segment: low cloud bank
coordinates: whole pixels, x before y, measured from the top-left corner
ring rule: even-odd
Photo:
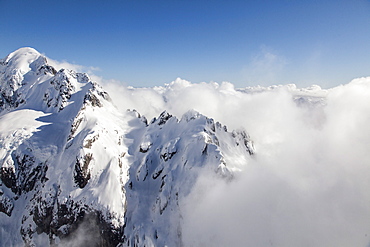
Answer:
[[[231,129],[245,128],[254,141],[257,152],[250,163],[245,165],[245,169],[237,173],[233,181],[227,183],[214,177],[210,174],[205,174],[200,178],[193,191],[183,202],[183,241],[186,246],[369,246],[370,240],[370,112],[370,78],[359,78],[348,84],[327,90],[323,90],[317,86],[305,89],[298,89],[293,85],[236,89],[229,83],[205,83],[195,84],[179,79],[163,87],[142,88],[119,87],[115,84],[107,83],[103,86],[111,95],[116,105],[124,111],[128,108],[135,109],[149,119],[166,110],[179,117],[189,109],[194,109],[226,125]]]

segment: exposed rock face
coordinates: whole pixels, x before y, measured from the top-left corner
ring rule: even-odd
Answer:
[[[181,246],[181,210],[179,201],[190,192],[201,171],[212,172],[226,179],[232,179],[232,170],[228,168],[228,160],[236,155],[250,157],[254,152],[253,144],[245,131],[228,132],[226,127],[194,111],[189,112],[179,119],[166,112],[149,122],[136,111],[120,112],[114,107],[108,94],[85,74],[62,69],[58,71],[48,64],[46,59],[32,48],[21,48],[0,61],[0,147],[0,246],[24,245],[29,246],[47,245],[110,246]]]

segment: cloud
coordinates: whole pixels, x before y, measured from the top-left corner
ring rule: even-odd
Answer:
[[[68,247],[91,246],[100,246],[103,242],[101,234],[101,230],[99,225],[99,221],[96,215],[87,213],[84,217],[80,223],[79,221],[77,228],[72,231],[69,235],[61,239],[57,238],[56,244],[61,247]]]
[[[66,61],[58,61],[51,59],[47,57],[47,62],[57,70],[59,70],[63,68],[66,69],[72,70],[78,72],[84,73],[88,73],[90,75],[94,75],[95,70],[96,71],[100,71],[100,68],[91,66],[86,66],[70,63]]]
[[[306,122],[301,111],[305,110],[297,105],[291,100],[287,100],[292,96],[282,91],[271,91],[268,97],[263,97],[264,93],[252,96],[251,102],[258,103],[250,116],[251,109],[241,110],[246,106],[241,104],[237,111],[258,120],[251,125],[250,134],[259,147],[253,162],[237,175],[235,180],[229,183],[214,178],[204,173],[192,193],[184,202],[184,219],[183,232],[185,246],[367,246],[370,241],[370,210],[369,201],[370,175],[369,171],[370,157],[368,150],[370,139],[368,128],[370,121],[368,100],[370,96],[370,78],[360,78],[346,85],[329,90],[325,106],[322,106],[325,119],[320,129]],[[252,121],[240,114],[233,118],[245,127]]]
[[[137,110],[140,114],[145,115],[149,120],[154,117],[157,117],[162,111],[166,109],[165,105],[166,103],[161,92],[164,89],[160,88],[136,88],[123,86],[114,81],[103,81],[102,85],[105,90],[108,91],[115,105],[123,112],[129,109],[133,110],[133,109]]]
[[[287,59],[272,49],[266,46],[261,46],[259,53],[252,57],[250,63],[243,68],[242,73],[248,83],[250,83],[253,85],[270,85],[276,83],[283,82],[284,70],[287,63]]]

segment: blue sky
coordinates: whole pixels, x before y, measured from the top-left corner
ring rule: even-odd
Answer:
[[[53,59],[98,68],[94,73],[106,79],[115,79],[132,86],[141,87],[160,85],[171,82],[178,77],[194,82],[227,81],[234,83],[236,87],[294,83],[301,87],[317,84],[325,88],[347,83],[355,77],[370,76],[370,0],[304,1],[295,0],[269,1],[238,1],[172,0],[144,1],[140,0],[106,1],[38,1],[0,0],[0,57],[4,57],[9,53],[21,47],[30,46]]]

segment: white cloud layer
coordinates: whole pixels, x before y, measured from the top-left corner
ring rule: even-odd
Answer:
[[[94,73],[92,72],[96,71],[99,71],[100,69],[101,68],[90,66],[85,66],[77,64],[70,63],[66,61],[61,61],[63,62],[57,61],[47,57],[47,62],[57,70],[59,70],[63,68],[65,69],[72,70],[77,72],[88,73],[89,75],[93,75]]]
[[[349,84],[323,91],[318,85],[305,89],[297,89],[294,85],[278,86],[266,88],[259,87],[236,90],[231,83],[205,83],[195,84],[179,79],[164,87],[146,88],[120,87],[113,83],[107,83],[103,86],[109,92],[120,109],[134,108],[150,119],[165,110],[179,117],[189,109],[194,109],[226,125],[231,129],[245,128],[254,141],[257,151],[251,163],[242,171],[238,173],[233,181],[227,183],[214,177],[210,174],[203,174],[193,191],[183,203],[183,241],[186,246],[369,246],[370,240],[370,112],[370,77],[353,80]]]

